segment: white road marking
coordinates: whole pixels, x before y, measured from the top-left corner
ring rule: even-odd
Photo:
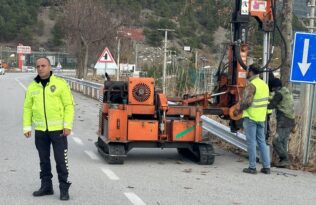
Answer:
[[[26,91],[27,89],[23,84],[21,81],[16,78],[15,79],[24,90]]]
[[[93,160],[100,160],[100,158],[95,154],[94,153],[94,152],[87,150],[83,151]]]
[[[136,193],[130,192],[125,192],[124,195],[130,200],[132,204],[137,205],[146,205],[142,200],[142,199],[135,194]]]
[[[101,168],[101,169],[105,175],[107,175],[108,178],[112,180],[119,180],[119,177],[111,170],[107,168]]]
[[[84,144],[81,139],[76,137],[72,137],[73,140],[78,144],[82,146],[84,145]]]

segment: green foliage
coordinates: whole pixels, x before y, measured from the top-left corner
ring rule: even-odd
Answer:
[[[210,31],[214,31],[219,25],[219,24],[218,11],[217,13],[218,7],[217,9],[211,1],[200,1],[202,2],[198,5],[202,8],[196,11],[195,16],[197,20],[199,23]]]
[[[201,43],[202,43],[209,46],[210,47],[214,46],[213,45],[213,40],[211,35],[206,33],[200,36],[200,38]]]
[[[23,27],[20,31],[19,36],[18,34],[18,39],[19,41],[24,43],[25,44],[31,44],[33,39],[32,35],[32,31],[31,29],[27,27]]]
[[[35,31],[37,35],[42,36],[44,32],[44,21],[43,20],[39,20],[36,25],[35,28],[35,30],[33,31]]]
[[[163,37],[159,31],[157,30],[144,30],[144,33],[146,37],[146,43],[147,43],[152,46],[156,47],[161,46],[161,44]]]
[[[16,39],[23,41],[30,42],[32,39],[32,31],[29,27],[37,23],[37,12],[41,3],[41,0],[0,0],[0,41],[10,41]]]
[[[166,18],[162,18],[159,20],[155,20],[154,18],[150,18],[146,23],[145,26],[150,27],[148,28],[152,29],[167,28],[172,29],[176,28],[176,24],[168,19]]]
[[[158,29],[165,28],[174,29],[176,28],[176,24],[169,20],[170,19],[163,18],[159,20],[155,20],[154,18],[150,18],[146,23],[145,26],[146,26],[150,29],[146,29],[145,28],[144,33],[146,37],[146,40],[149,45],[156,47],[161,45],[162,40],[164,37],[164,32],[158,30]],[[172,32],[169,32],[168,35],[168,39],[173,39],[174,36]]]
[[[176,95],[178,96],[182,96],[183,94],[187,94],[194,86],[196,78],[196,69],[191,65],[182,67],[177,74],[176,85]]]
[[[63,43],[62,38],[63,40],[64,34],[62,29],[62,25],[61,22],[57,22],[54,26],[52,30],[53,38],[51,41],[52,41],[53,46],[61,46]]]
[[[54,7],[51,7],[49,10],[49,19],[51,20],[55,20],[57,16],[58,12],[57,11]]]
[[[151,67],[147,65],[146,64],[143,68],[143,70],[147,72],[147,77],[149,77],[157,79],[162,77],[162,67],[160,66],[151,66]],[[155,82],[158,83],[162,83],[160,82]]]
[[[293,31],[307,31],[307,28],[304,27],[302,23],[295,14],[294,16],[293,14],[293,21],[292,19],[293,24],[292,22],[293,27]]]
[[[168,38],[171,39],[175,36],[180,39],[180,44],[184,44],[188,43],[193,48],[200,48],[204,44],[211,46],[212,44],[212,34],[223,21],[227,22],[227,18],[230,18],[230,15],[220,15],[220,8],[232,3],[229,1],[199,0],[194,1],[180,0],[172,0],[174,1],[166,0],[130,0],[110,1],[105,0],[109,6],[114,9],[120,9],[124,8],[130,11],[138,13],[143,9],[148,9],[153,11],[153,17],[148,20],[144,25],[148,28],[145,34],[147,41],[150,45],[154,45],[159,46],[161,43],[161,38],[156,30],[159,28],[169,28],[176,29],[176,32],[172,32],[168,33]],[[173,22],[179,22],[178,26]],[[159,18],[155,17],[159,15]]]
[[[137,0],[145,7],[154,11],[154,15],[165,17],[158,21],[156,17],[153,17],[148,20],[145,25],[152,30],[159,28],[175,28],[177,32],[170,32],[170,36],[168,33],[168,37],[172,38],[174,34],[180,40],[179,44],[190,46],[193,48],[202,48],[202,45],[212,46],[213,39],[212,38],[212,34],[216,31],[220,24],[228,21],[229,16],[221,14],[223,8],[231,3],[230,1],[199,0],[193,1],[181,0],[171,1],[163,0],[159,1],[147,0]],[[178,23],[177,28],[174,22],[177,22]],[[152,38],[152,36],[146,36],[146,38]],[[147,34],[154,35],[150,32],[147,32]],[[167,19],[173,19],[174,21],[171,21]]]

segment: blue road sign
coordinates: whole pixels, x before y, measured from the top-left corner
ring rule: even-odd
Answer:
[[[299,32],[295,33],[295,34],[293,50],[293,55],[292,59],[291,72],[290,81],[294,82],[309,83],[316,83],[316,34],[312,33],[308,33]]]

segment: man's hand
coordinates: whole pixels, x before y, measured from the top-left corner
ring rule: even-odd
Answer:
[[[65,136],[65,137],[71,134],[71,129],[64,128],[63,131],[63,136]]]
[[[31,131],[27,131],[29,132],[24,133],[24,135],[26,138],[30,138],[31,136]]]

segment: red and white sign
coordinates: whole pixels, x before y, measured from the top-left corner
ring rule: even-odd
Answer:
[[[254,0],[256,1],[252,1],[251,10],[253,12],[266,12],[267,5],[267,1],[263,0]]]
[[[31,47],[29,46],[17,46],[17,53],[22,54],[30,54],[31,52]]]
[[[106,47],[103,51],[96,63],[94,67],[96,69],[96,73],[99,74],[105,74],[105,72],[110,75],[116,75],[118,68],[115,61],[112,56],[108,48]]]
[[[101,62],[101,63],[105,62],[110,63],[115,63],[115,62],[108,48],[106,47],[103,51],[99,58],[97,62]]]

